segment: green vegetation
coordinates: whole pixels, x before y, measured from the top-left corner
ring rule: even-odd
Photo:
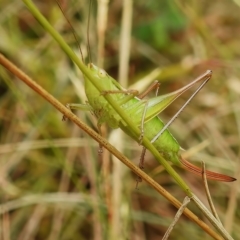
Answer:
[[[99,161],[97,154],[98,145],[90,138],[70,122],[62,122],[60,113],[1,67],[0,72],[0,140],[1,212],[5,206],[9,212],[1,216],[1,221],[5,234],[9,234],[11,239],[106,239],[117,234],[118,239],[134,239],[135,235],[142,239],[150,239],[161,238],[175,215],[176,209],[156,192],[143,182],[139,187],[139,191],[135,189],[135,176],[123,165],[116,160],[112,161],[106,150],[104,154],[104,162]],[[236,11],[239,7],[233,2],[214,1],[214,3],[189,1],[187,5],[177,1],[158,3],[158,1],[135,1],[134,4],[128,86],[142,83],[147,76],[152,82],[155,78],[162,82],[160,94],[170,92],[183,86],[208,69],[213,70],[213,77],[210,81],[170,128],[183,148],[189,150],[184,153],[189,160],[205,161],[207,168],[215,171],[237,176],[239,167],[239,88],[238,41],[238,27],[240,18]],[[0,2],[0,51],[28,73],[33,79],[50,92],[62,103],[76,102],[84,103],[86,99],[83,86],[83,79],[81,74],[59,47],[32,16],[21,1],[4,1]],[[219,215],[224,225],[234,238],[238,239],[239,213],[236,207],[239,200],[236,184],[209,182],[211,193]],[[104,69],[115,78],[118,79],[119,54],[123,49],[119,49],[121,18],[121,1],[109,5],[108,23],[104,48]],[[79,36],[84,58],[87,58],[86,43],[86,34],[88,11],[88,1],[75,1],[64,5],[64,10]],[[77,53],[76,42],[68,25],[56,3],[42,2],[37,6]],[[149,175],[181,201],[185,196],[172,179],[148,153],[145,160],[145,170]],[[196,225],[182,217],[170,235],[170,239],[188,239],[191,235],[196,239],[212,239]],[[90,28],[90,43],[93,62],[102,62],[102,57],[96,47],[96,3],[93,3]],[[199,198],[206,199],[201,178],[175,168]],[[122,150],[137,165],[142,147],[124,135]],[[186,93],[160,115],[166,123],[184,103],[191,93]],[[75,112],[78,116],[90,126],[96,129],[96,119],[88,112]],[[113,145],[120,148],[118,132],[106,133]],[[202,216],[192,203],[189,208],[200,217]],[[156,69],[154,78],[150,73]],[[135,88],[141,91],[141,86]]]

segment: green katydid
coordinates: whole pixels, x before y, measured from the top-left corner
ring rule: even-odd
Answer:
[[[106,90],[103,92],[99,92],[91,82],[90,82],[85,75],[85,90],[88,101],[88,105],[78,104],[68,104],[69,109],[87,109],[92,111],[98,119],[98,126],[100,126],[104,123],[106,123],[112,128],[121,128],[124,132],[135,140],[141,142],[141,137],[135,135],[127,125],[123,122],[121,118],[110,105],[103,96],[106,94],[112,94],[115,100],[127,113],[131,117],[133,121],[141,130],[145,137],[149,139],[160,153],[168,160],[172,162],[172,163],[198,175],[202,175],[202,169],[190,163],[179,155],[180,145],[167,128],[186,106],[208,81],[213,73],[209,70],[189,84],[174,92],[164,95],[152,98],[147,101],[144,101],[136,96],[137,95],[137,91],[126,90],[114,79],[108,75],[105,71],[90,63],[88,67],[96,78],[97,77]],[[178,112],[173,117],[169,122],[165,125],[157,115],[162,111],[185,91],[202,80],[203,82]],[[223,174],[221,174],[210,171],[206,171],[207,178],[219,181],[231,182],[237,179]],[[142,168],[142,164],[140,164],[140,168]]]
[[[211,78],[211,71],[208,71],[188,85],[172,93],[150,99],[147,102],[141,99],[144,94],[139,97],[137,91],[128,91],[121,86],[118,82],[111,77],[103,70],[90,63],[88,67],[94,78],[100,80],[97,82],[104,86],[104,91],[99,91],[91,82],[86,75],[90,76],[85,67],[81,67],[85,78],[85,89],[88,100],[88,105],[76,104],[68,104],[69,109],[77,109],[92,110],[98,119],[98,124],[99,128],[105,121],[111,128],[121,128],[124,132],[137,141],[141,141],[143,135],[150,140],[157,150],[164,155],[165,158],[176,165],[184,168],[198,175],[201,175],[202,169],[195,166],[182,158],[179,154],[180,146],[176,140],[172,135],[167,128],[179,114],[183,109],[206,83]],[[204,81],[200,86],[184,105],[165,126],[157,115],[184,92],[194,85],[196,83],[202,81]],[[105,94],[112,94],[113,98],[118,104],[132,119],[135,124],[140,128],[142,133],[140,136],[136,136],[130,128],[115,111],[104,97]],[[63,40],[51,27],[32,4],[27,0],[22,0],[28,4],[28,6],[41,23],[49,30],[55,39],[62,43]],[[206,174],[209,179],[220,181],[230,182],[237,179],[221,174],[209,171],[206,171]],[[75,55],[72,55],[71,50],[63,44],[62,45],[63,49],[74,59],[76,60]],[[82,63],[78,63],[79,66],[83,64]]]
[[[101,124],[106,123],[112,128],[120,128],[128,135],[141,144],[141,140],[143,136],[147,137],[161,154],[168,160],[174,164],[198,175],[202,175],[202,169],[190,163],[179,155],[180,146],[168,129],[168,127],[177,117],[186,106],[210,79],[212,75],[212,71],[209,70],[195,80],[184,87],[172,93],[152,98],[147,101],[143,101],[142,98],[155,86],[161,85],[156,81],[147,92],[138,96],[138,91],[125,89],[114,79],[107,74],[104,70],[99,68],[92,63],[89,63],[88,67],[96,78],[98,78],[105,90],[104,92],[99,92],[98,90],[85,75],[85,92],[88,99],[88,104],[67,104],[68,109],[79,109],[92,111],[98,119],[98,128],[101,135]],[[172,118],[169,122],[165,125],[157,115],[161,112],[184,92],[200,81],[204,81],[203,82],[182,107]],[[103,96],[106,94],[113,94],[114,100],[123,108],[133,121],[141,130],[141,136],[136,136],[130,129]],[[210,171],[206,171],[207,178],[220,181],[230,182],[236,180],[235,178]],[[147,148],[143,147],[139,167],[143,170],[143,162],[146,149]],[[57,2],[65,17],[69,23],[71,25],[61,8],[61,5]],[[89,42],[88,40],[88,49],[90,54]],[[142,181],[139,177],[136,181]],[[72,28],[74,34],[74,29]]]

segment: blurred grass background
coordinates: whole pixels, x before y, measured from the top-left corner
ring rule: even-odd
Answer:
[[[98,145],[89,137],[70,122],[61,122],[62,115],[21,82],[0,67],[0,188],[2,239],[157,239],[162,238],[177,210],[156,192],[143,182],[135,189],[135,176],[117,160],[112,160],[105,150],[102,163],[97,156]],[[207,168],[239,178],[240,174],[239,156],[240,108],[240,66],[239,29],[240,19],[238,2],[218,0],[213,2],[205,1],[146,1],[134,1],[132,21],[131,46],[130,51],[126,50],[130,57],[129,64],[128,85],[141,90],[146,85],[145,80],[150,81],[157,79],[161,81],[160,95],[180,88],[208,69],[214,70],[212,79],[187,107],[170,128],[173,134],[183,148],[187,150],[184,154],[191,161],[205,161]],[[0,4],[0,50],[36,81],[50,92],[64,104],[71,102],[85,102],[83,79],[80,73],[52,39],[31,15],[21,1],[14,0],[10,1],[2,0]],[[103,51],[98,43],[99,36],[96,21],[99,21],[97,3],[93,1],[90,17],[90,42],[92,61],[101,65],[112,76],[118,79],[119,74],[119,54],[126,51],[120,47],[121,35],[122,0],[110,1]],[[216,207],[225,227],[235,239],[240,239],[239,226],[240,222],[239,203],[239,183],[218,183],[210,181],[209,186]],[[88,58],[86,43],[89,1],[63,1],[63,8],[78,35],[84,58]],[[68,24],[54,1],[35,1],[41,11],[79,55],[76,41]],[[183,193],[163,169],[148,153],[146,157],[145,171],[181,201],[185,198]],[[206,233],[183,216],[175,227],[169,239],[211,239]],[[123,134],[124,140],[120,144],[118,132],[109,130],[106,135],[112,143],[137,164],[140,156],[141,147]],[[180,169],[176,169],[192,188],[195,193],[203,202],[207,203],[201,178],[195,176]],[[189,90],[160,115],[166,123],[184,103],[193,91]],[[77,115],[96,130],[96,119],[89,113],[77,111]],[[194,205],[190,203],[189,208],[201,218],[205,219]]]

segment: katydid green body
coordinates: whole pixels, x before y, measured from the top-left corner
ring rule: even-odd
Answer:
[[[112,128],[120,128],[128,135],[137,141],[139,141],[139,136],[137,136],[131,132],[127,125],[125,125],[121,118],[110,105],[107,101],[102,95],[92,84],[88,79],[85,79],[85,90],[89,103],[92,108],[95,115],[97,116],[99,125],[106,123]],[[144,123],[144,136],[151,140],[155,137],[160,130],[164,127],[164,124],[158,116],[155,116],[164,109],[159,110],[158,106],[162,106],[166,98],[165,96],[170,96],[168,93],[167,95],[156,97],[148,100],[148,106],[146,115]],[[153,144],[156,148],[166,159],[170,161],[176,165],[181,166],[178,154],[180,149],[180,145],[167,128],[161,135]],[[112,95],[116,101],[118,101],[121,106],[127,113],[131,118],[136,125],[140,127],[142,117],[145,105],[145,101],[141,100],[135,96],[126,102],[125,101],[127,95],[124,93],[117,93]],[[118,83],[103,70],[97,67],[90,63],[89,67],[92,71],[95,76],[99,78],[99,79],[105,87],[106,91],[116,91],[120,90],[125,91]]]
[[[211,71],[206,72],[206,74],[179,90],[172,93],[150,99],[146,108],[146,102],[136,97],[132,97],[131,95],[127,95],[122,91],[126,91],[119,84],[104,71],[91,64],[88,65],[91,72],[91,74],[73,52],[63,39],[46,20],[30,0],[23,0],[33,14],[44,27],[60,45],[67,54],[77,65],[84,75],[88,76],[88,78],[85,76],[85,89],[87,97],[88,97],[89,105],[76,104],[70,104],[67,106],[71,109],[77,109],[92,110],[98,118],[98,126],[106,122],[112,128],[120,128],[135,140],[139,141],[139,136],[136,136],[110,105],[96,88],[92,85],[92,81],[101,90],[100,84],[105,87],[106,92],[120,90],[123,92],[111,95],[132,119],[135,124],[144,130],[144,136],[148,138],[152,141],[157,150],[163,154],[167,160],[171,161],[175,164],[183,167],[201,176],[202,170],[191,164],[182,158],[179,154],[180,147],[178,143],[168,130],[167,128],[175,118],[173,117],[166,125],[156,116],[162,111],[171,103],[185,91],[198,82],[205,78],[205,84],[211,76]],[[217,174],[206,170],[207,177],[220,181],[234,181],[235,179],[222,174]],[[161,134],[159,138],[153,141],[153,137],[159,134],[160,129],[164,130],[166,127],[166,130]],[[99,84],[95,81],[97,77],[100,81]],[[145,113],[145,108],[147,110],[143,118],[143,113]],[[175,115],[180,114],[179,110]],[[202,85],[198,89],[200,90]]]
[[[112,95],[114,99],[126,112],[135,124],[141,129],[142,120],[144,111],[145,111],[144,120],[144,137],[145,137],[152,141],[165,125],[157,115],[184,92],[196,83],[205,79],[205,81],[198,89],[195,93],[197,93],[201,88],[211,77],[211,71],[208,71],[204,74],[186,86],[172,93],[149,99],[146,106],[146,101],[142,100],[135,96],[135,97],[125,89],[115,80],[111,77],[103,70],[90,63],[88,66],[92,73],[101,83],[105,88],[105,92],[99,92],[91,82],[85,76],[85,90],[89,105],[90,105],[92,110],[98,119],[98,124],[100,127],[103,123],[107,123],[112,128],[120,128],[128,135],[139,142],[139,136],[136,136],[111,106],[103,96],[105,94],[113,93]],[[175,165],[182,167],[198,175],[202,175],[202,169],[192,164],[179,155],[180,145],[167,128],[166,128],[157,139],[152,142],[156,149],[163,155],[166,160],[170,161]],[[209,179],[220,181],[230,182],[236,180],[236,179],[226,175],[213,172],[207,170],[206,174]],[[166,126],[170,124],[171,119]],[[181,109],[176,116],[182,111]],[[186,106],[185,104],[182,109]],[[190,98],[188,102],[192,99]]]

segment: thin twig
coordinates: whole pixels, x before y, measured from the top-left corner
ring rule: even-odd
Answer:
[[[184,200],[181,207],[178,210],[175,216],[173,221],[168,228],[162,239],[163,240],[167,240],[174,227],[179,219],[183,213],[184,209],[186,208],[188,203],[189,203],[191,199],[187,196],[184,199]]]

